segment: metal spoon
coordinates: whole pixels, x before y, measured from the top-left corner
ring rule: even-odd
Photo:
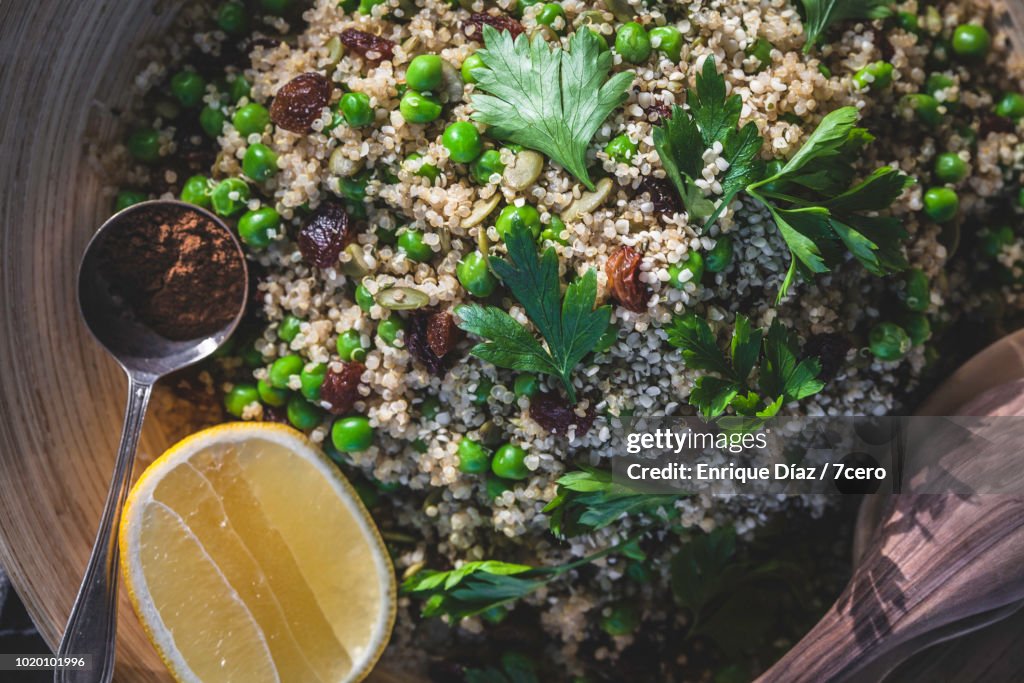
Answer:
[[[208,357],[232,334],[241,317],[246,303],[248,273],[243,252],[231,231],[214,215],[195,206],[172,200],[158,200],[140,203],[127,208],[108,219],[90,241],[80,264],[78,276],[78,298],[81,315],[93,336],[119,363],[128,376],[129,394],[121,439],[111,482],[90,559],[58,650],[58,656],[92,655],[92,666],[87,669],[56,668],[54,683],[108,683],[113,677],[116,629],[118,562],[117,532],[124,503],[128,493],[137,445],[152,387],[159,378]],[[166,220],[167,215],[197,214],[211,221],[229,237],[242,267],[243,279],[226,285],[239,288],[239,311],[227,325],[205,337],[183,341],[170,340],[158,334],[132,315],[127,304],[114,293],[118,283],[108,282],[103,267],[104,248],[109,238],[140,222]],[[194,305],[200,310],[209,303],[197,297]],[[224,264],[211,263],[195,266],[222,269]]]

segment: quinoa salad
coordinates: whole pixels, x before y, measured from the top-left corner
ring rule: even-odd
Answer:
[[[308,434],[346,473],[380,527],[402,581],[398,620],[385,660],[421,680],[509,681],[750,680],[794,643],[834,597],[849,571],[845,540],[812,525],[833,507],[823,496],[642,496],[610,481],[612,416],[908,415],[923,395],[970,354],[1018,325],[1024,303],[1023,64],[1011,45],[1002,6],[989,0],[919,2],[784,0],[564,0],[558,4],[524,0],[233,0],[185,5],[167,38],[143,48],[136,109],[124,113],[125,144],[93,149],[97,163],[116,188],[115,209],[151,198],[179,198],[212,210],[238,231],[253,272],[252,310],[225,350],[180,384],[173,406],[203,406],[202,421],[282,421]]]

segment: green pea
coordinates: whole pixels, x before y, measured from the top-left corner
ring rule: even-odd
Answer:
[[[188,108],[196,107],[201,102],[206,90],[206,82],[199,74],[193,71],[180,71],[171,78],[170,85],[171,92],[181,105]]]
[[[728,268],[732,260],[733,254],[733,240],[727,235],[720,235],[716,240],[715,246],[708,252],[705,261],[705,267],[708,272],[715,273],[721,272]]]
[[[249,97],[251,93],[251,85],[243,75],[239,74],[230,82],[228,94],[232,102],[237,102],[244,97]]]
[[[248,26],[248,15],[243,5],[239,2],[230,1],[220,5],[216,15],[216,23],[227,34],[233,36],[240,36],[247,32]]]
[[[372,445],[374,434],[374,430],[365,416],[350,416],[339,419],[332,424],[331,435],[331,440],[335,448],[342,453],[350,453],[364,451]]]
[[[594,349],[595,353],[607,353],[614,345],[617,341],[618,337],[618,327],[611,323],[599,339]]]
[[[929,308],[930,302],[930,284],[927,276],[921,269],[916,268],[909,270],[906,276],[906,290],[904,303],[909,310],[919,312],[924,312]]]
[[[756,58],[759,64],[757,71],[761,71],[770,66],[772,61],[771,57],[771,53],[773,46],[770,42],[763,38],[759,38],[745,50],[745,55]]]
[[[520,374],[515,379],[513,388],[516,395],[520,397],[531,397],[535,395],[539,388],[538,380],[535,374]]]
[[[540,215],[536,208],[528,204],[522,206],[512,205],[507,206],[501,211],[494,227],[503,240],[507,233],[515,227],[520,227],[528,229],[535,239],[539,236],[541,228]]]
[[[268,380],[271,386],[280,389],[288,389],[291,376],[299,375],[305,365],[301,357],[295,354],[291,354],[279,358],[272,363],[268,375]]]
[[[587,31],[596,39],[598,45],[599,51],[603,52],[610,49],[607,38],[603,34],[591,27],[589,25],[583,29]]]
[[[491,462],[491,470],[497,476],[509,480],[522,480],[530,477],[530,471],[525,464],[526,451],[520,447],[510,443],[506,443],[497,449]]]
[[[540,235],[541,239],[546,240],[553,241],[566,246],[570,242],[563,235],[565,228],[565,224],[558,215],[552,215],[549,222],[548,227],[543,230]]]
[[[350,92],[345,94],[340,98],[339,107],[346,122],[353,127],[358,127],[371,124],[374,120],[374,112],[371,106],[370,99],[366,94],[357,92]]]
[[[365,286],[360,283],[355,290],[355,301],[362,311],[367,312],[371,309],[375,302],[373,296]]]
[[[900,319],[900,324],[906,332],[913,346],[919,346],[925,343],[930,337],[932,332],[930,323],[926,315],[920,312],[909,312],[902,315]]]
[[[367,15],[371,14],[374,7],[383,3],[387,0],[359,0],[358,10],[360,14]]]
[[[925,89],[928,94],[934,96],[939,92],[946,90],[954,85],[955,81],[950,77],[941,73],[932,73],[926,80]]]
[[[459,470],[465,473],[474,474],[484,473],[490,469],[490,458],[486,449],[481,445],[475,441],[467,437],[463,437],[458,445]]]
[[[340,178],[338,181],[338,185],[341,196],[356,204],[362,204],[366,195],[366,188],[370,179],[370,173],[367,171],[353,176]]]
[[[285,15],[291,8],[292,4],[292,0],[260,0],[260,4],[263,10],[270,15],[279,16]]]
[[[336,345],[338,353],[342,360],[347,361],[361,361],[365,360],[366,354],[366,349],[362,346],[361,335],[355,330],[350,329],[340,334],[337,340]]]
[[[404,329],[404,324],[401,319],[396,316],[392,316],[378,323],[377,332],[378,336],[389,346],[395,346],[398,333]]]
[[[1024,97],[1019,93],[1012,92],[1004,94],[1003,98],[996,105],[995,112],[997,115],[1017,120],[1024,117]]]
[[[281,218],[278,212],[272,207],[263,207],[253,211],[248,211],[239,219],[238,228],[239,235],[243,243],[256,250],[266,248],[272,241],[271,233],[276,233],[281,224]]]
[[[604,150],[608,157],[619,163],[628,163],[637,152],[637,145],[625,134],[621,134],[609,141]]]
[[[406,82],[409,88],[418,91],[426,91],[435,92],[439,90],[443,82],[443,60],[437,55],[426,54],[417,56],[410,62],[406,72]]]
[[[228,178],[217,184],[211,192],[211,203],[215,213],[221,216],[228,217],[232,216],[243,210],[250,196],[249,186],[242,180],[237,178]]]
[[[465,83],[476,83],[476,79],[472,75],[473,69],[487,68],[482,58],[479,54],[473,53],[464,60],[460,69],[462,78]]]
[[[510,483],[500,478],[491,476],[493,477],[488,477],[485,483],[485,491],[487,496],[491,501],[503,495],[504,492],[512,489]]]
[[[1014,230],[1009,226],[1002,226],[992,229],[986,229],[980,235],[980,241],[982,252],[991,258],[996,259],[1005,247],[1012,245],[1015,239]]]
[[[624,636],[634,632],[640,622],[638,610],[631,604],[624,602],[618,602],[611,607],[607,614],[603,615],[600,624],[601,629],[610,636]]]
[[[288,313],[282,320],[278,327],[277,334],[278,338],[284,342],[289,343],[293,341],[301,331],[302,319]]]
[[[226,119],[224,112],[219,108],[213,108],[209,106],[205,106],[200,112],[199,119],[200,125],[203,130],[209,137],[214,138],[218,137],[222,132]]]
[[[920,29],[918,16],[910,12],[899,12],[896,16],[897,25],[901,28],[908,32],[917,33]]]
[[[475,251],[464,256],[457,266],[456,273],[460,284],[471,294],[478,297],[487,297],[493,292],[497,285],[497,278],[489,271],[487,257],[479,251]]]
[[[957,153],[941,153],[936,159],[934,170],[937,179],[945,183],[957,183],[961,181],[966,177],[968,170],[967,164],[963,160]]]
[[[160,138],[159,133],[155,130],[148,128],[134,131],[128,139],[127,144],[128,149],[132,156],[139,161],[147,164],[156,162],[160,157]]]
[[[991,44],[991,37],[988,31],[982,26],[970,24],[964,24],[956,27],[952,39],[952,49],[958,56],[972,60],[982,60],[987,54]]]
[[[699,284],[705,269],[703,256],[695,250],[691,250],[687,254],[686,258],[679,263],[670,265],[668,269],[669,275],[669,284],[674,288],[679,289],[683,289],[686,283],[691,282]],[[684,279],[684,271],[688,271],[690,276]]]
[[[406,254],[408,258],[416,262],[427,262],[433,257],[434,253],[430,246],[425,243],[423,234],[418,230],[407,229],[399,235],[397,242],[398,248]]]
[[[642,25],[636,22],[627,22],[618,29],[615,39],[615,49],[622,56],[623,60],[630,63],[637,64],[647,60],[651,52],[651,41],[649,35]]]
[[[442,106],[439,100],[431,95],[424,95],[414,90],[408,90],[400,99],[399,110],[405,121],[415,124],[424,124],[436,120],[441,114]]]
[[[418,170],[414,174],[418,176],[427,178],[432,183],[437,180],[440,173],[439,169],[435,165],[427,163],[421,163]],[[415,161],[421,159],[423,156],[417,153],[412,153],[407,157],[407,161]]]
[[[447,126],[442,136],[442,144],[449,152],[450,158],[457,163],[469,163],[476,159],[482,151],[482,145],[479,133],[474,125],[465,121],[457,121]]]
[[[551,27],[557,19],[562,18],[561,28],[565,29],[565,14],[564,10],[560,4],[554,2],[550,2],[544,4],[540,10],[536,15],[537,24]]]
[[[869,349],[876,357],[883,361],[896,361],[902,359],[911,347],[911,340],[903,328],[891,322],[884,322],[876,325],[869,333]]]
[[[861,90],[866,89],[879,90],[887,88],[892,84],[893,76],[893,65],[884,61],[877,61],[862,68],[856,72],[852,79],[856,88]]]
[[[287,418],[290,424],[300,431],[308,431],[313,429],[319,425],[323,417],[323,411],[318,407],[308,401],[300,395],[294,395],[289,400],[286,407]]]
[[[291,394],[288,390],[274,387],[267,381],[262,379],[257,382],[257,390],[261,401],[265,404],[272,407],[281,407],[285,406]]]
[[[652,47],[661,52],[673,62],[678,63],[681,56],[682,36],[679,30],[674,26],[661,26],[650,29],[649,34]]]
[[[259,395],[256,386],[251,384],[237,384],[224,396],[224,406],[228,413],[236,417],[241,418],[245,410],[250,404],[259,402]]]
[[[148,196],[144,193],[130,190],[122,190],[116,195],[114,205],[114,211],[118,212],[128,207],[148,200]]]
[[[469,170],[471,175],[476,182],[481,185],[488,185],[491,181],[491,177],[496,174],[501,175],[505,169],[505,165],[501,160],[501,154],[499,150],[492,149],[486,151],[477,159],[470,164]]]
[[[426,420],[434,420],[440,411],[440,402],[435,396],[428,396],[421,401],[420,408],[420,413]]]
[[[957,215],[959,208],[959,199],[957,194],[954,190],[943,187],[933,187],[926,191],[923,198],[924,211],[934,222],[943,223],[950,221]]]
[[[474,405],[485,405],[489,398],[494,385],[493,381],[486,377],[482,377],[478,382],[472,399],[471,400]]]
[[[311,401],[319,400],[321,387],[324,382],[327,372],[327,365],[322,363],[318,363],[311,366],[307,366],[301,371],[300,376],[301,387],[300,391],[305,398]]]
[[[249,146],[245,153],[242,163],[243,172],[250,178],[258,182],[264,182],[274,176],[277,172],[277,155],[268,147],[260,143],[256,143]]]
[[[256,103],[249,103],[238,109],[232,117],[232,122],[237,131],[244,137],[254,134],[262,134],[270,122],[269,112],[263,105]]]
[[[939,111],[939,104],[935,97],[924,93],[907,94],[902,100],[903,106],[908,108],[915,113],[918,119],[928,126],[937,126],[941,121],[941,115]]]
[[[210,191],[209,180],[205,175],[198,174],[188,178],[183,185],[180,197],[182,201],[198,206],[206,208],[210,208]]]

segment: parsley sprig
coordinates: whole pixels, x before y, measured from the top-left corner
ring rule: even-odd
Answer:
[[[727,96],[725,80],[709,56],[697,80],[696,89],[688,94],[689,111],[677,106],[665,124],[655,128],[652,136],[662,164],[692,216],[704,219],[706,229],[741,191],[767,208],[791,253],[791,262],[777,297],[784,297],[798,274],[805,279],[830,270],[848,252],[870,272],[880,276],[901,270],[907,266],[900,245],[906,234],[897,218],[874,215],[888,208],[913,181],[893,167],[882,167],[856,184],[854,162],[862,148],[875,139],[863,128],[857,126],[858,112],[854,107],[843,107],[828,114],[793,157],[774,175],[764,178],[757,155],[764,141],[752,122],[738,129],[742,101],[738,95]],[[703,153],[716,142],[723,144],[722,157],[731,165],[719,179],[724,194],[716,206],[694,184],[703,169]]]
[[[477,52],[485,66],[472,71],[477,83],[471,101],[475,110],[473,118],[492,127],[488,133],[494,137],[542,152],[561,165],[591,190],[595,188],[586,169],[586,151],[595,133],[613,109],[623,102],[634,75],[630,72],[621,72],[608,77],[612,62],[611,52],[601,49],[600,39],[589,30],[576,31],[570,39],[568,51],[549,47],[539,32],[529,41],[524,34],[513,40],[510,34],[485,25],[483,29],[484,49]]]
[[[589,467],[584,467],[578,470],[567,473],[557,480],[558,487],[556,495],[542,511],[550,515],[550,530],[558,537],[572,537],[601,529],[628,515],[643,515],[667,518],[675,514],[674,504],[681,496],[670,494],[652,494],[614,482],[610,471]]]
[[[634,536],[576,561],[554,566],[536,568],[526,565],[490,560],[465,563],[457,569],[445,571],[421,570],[405,580],[402,586],[403,592],[425,600],[420,612],[426,617],[446,615],[455,619],[476,615],[489,609],[512,602],[529,594],[566,573],[614,553],[619,553],[635,559],[644,559]]]
[[[459,327],[486,340],[473,347],[472,354],[497,366],[524,372],[542,373],[559,378],[572,404],[577,400],[571,376],[574,368],[586,354],[594,350],[608,325],[611,311],[608,305],[595,308],[597,289],[596,273],[592,268],[568,285],[562,297],[557,255],[551,247],[539,258],[531,235],[526,227],[514,226],[505,236],[509,260],[490,256],[490,266],[525,310],[527,316],[543,337],[546,349],[528,329],[503,310],[494,306],[466,305],[458,307]]]
[[[805,53],[811,50],[831,25],[845,20],[864,19],[879,19],[891,16],[893,12],[891,8],[892,0],[802,0],[806,18],[804,24],[806,40],[804,48]]]
[[[805,279],[824,272],[842,259],[844,249],[872,274],[881,276],[903,270],[907,264],[900,244],[907,235],[898,218],[878,215],[874,212],[886,210],[914,180],[892,167],[880,167],[863,180],[854,184],[855,170],[853,162],[862,148],[875,139],[867,130],[856,126],[858,113],[855,107],[843,107],[828,114],[803,145],[778,173],[749,185],[746,189],[747,194],[767,207],[791,253],[791,263],[779,292],[779,299],[785,294],[798,273]]]
[[[681,350],[683,358],[689,368],[708,372],[697,380],[688,400],[707,419],[719,418],[730,406],[740,416],[765,419],[776,415],[783,404],[803,399],[821,391],[825,384],[817,377],[821,371],[820,361],[815,358],[799,359],[797,336],[775,319],[767,331],[752,328],[748,318],[737,314],[728,353],[722,352],[708,323],[695,313],[675,318],[668,332],[668,342]],[[756,378],[756,385],[753,377],[755,368],[759,368]]]
[[[706,219],[706,225],[713,223],[736,195],[759,176],[761,165],[757,157],[763,142],[753,121],[738,129],[743,102],[739,95],[726,96],[726,80],[718,73],[714,58],[709,56],[705,60],[702,72],[697,74],[696,89],[688,91],[687,100],[689,110],[674,105],[671,114],[663,126],[656,126],[653,131],[653,142],[668,177],[676,187],[687,209],[694,217]],[[719,179],[724,193],[717,206],[705,197],[694,181],[702,176],[704,152],[717,142],[721,142],[723,149],[721,156],[729,163],[729,167]]]

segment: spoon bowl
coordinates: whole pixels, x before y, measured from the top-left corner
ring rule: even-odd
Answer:
[[[248,289],[248,272],[241,246],[227,226],[214,215],[198,207],[174,200],[160,200],[138,203],[119,212],[106,221],[88,244],[79,268],[78,293],[80,313],[92,335],[117,360],[128,376],[128,399],[117,458],[91,555],[57,653],[62,658],[86,657],[92,665],[81,668],[55,668],[54,683],[108,683],[113,679],[117,614],[118,552],[117,534],[123,506],[128,493],[139,436],[154,383],[162,376],[207,358],[231,335],[244,313]],[[229,239],[227,253],[210,260],[197,255],[187,263],[189,250],[201,245],[211,234],[179,234],[189,219],[199,220]],[[154,323],[149,310],[158,299],[166,304],[165,312],[179,316],[181,325]],[[212,285],[223,286],[216,297],[202,289]],[[187,321],[204,321],[198,328]]]
[[[87,246],[78,271],[78,301],[81,315],[92,335],[119,363],[130,374],[159,377],[193,364],[207,357],[229,338],[241,319],[246,304],[248,275],[243,251],[234,234],[217,216],[200,207],[174,200],[151,200],[132,205],[111,216],[95,234]],[[238,313],[227,325],[207,336],[183,340],[169,339],[132,315],[126,302],[116,294],[115,286],[104,272],[103,259],[109,240],[133,224],[153,216],[186,215],[190,213],[202,217],[221,229],[234,246],[245,277],[237,285],[240,291]]]

